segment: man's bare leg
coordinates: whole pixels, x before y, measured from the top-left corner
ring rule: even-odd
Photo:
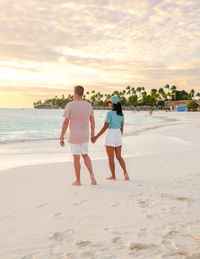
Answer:
[[[80,179],[80,171],[81,167],[80,162],[80,155],[73,155],[74,161],[74,166],[76,178],[76,181],[71,184],[78,186],[82,185],[81,184]]]
[[[107,156],[108,154],[109,165],[112,176],[106,179],[109,180],[116,180],[115,172],[115,168],[114,155],[114,147],[108,146],[106,146]]]
[[[128,171],[127,173],[126,166],[124,160],[121,155],[121,147],[123,146],[117,146],[119,147],[115,147],[115,153],[116,157],[119,162],[121,167],[123,170],[124,174],[124,178],[125,180],[129,180]]]
[[[91,160],[88,154],[83,154],[82,156],[85,164],[89,172],[91,180],[91,184],[94,185],[96,185],[97,184],[95,179],[93,171],[92,166]]]

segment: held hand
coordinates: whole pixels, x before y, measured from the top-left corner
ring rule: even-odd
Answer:
[[[94,135],[91,135],[90,140],[93,144],[93,141]]]
[[[65,143],[64,144],[64,139],[60,139],[60,146],[63,147],[64,147]]]
[[[92,138],[92,143],[95,143],[97,139],[97,137],[95,136],[93,137]]]

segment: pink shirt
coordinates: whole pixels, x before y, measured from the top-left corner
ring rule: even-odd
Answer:
[[[66,106],[64,110],[63,117],[71,119],[69,121],[68,143],[69,142],[73,144],[79,144],[90,141],[89,140],[89,120],[90,116],[93,116],[93,110],[92,105],[87,102],[82,100],[78,101],[77,100],[70,102],[66,105]]]

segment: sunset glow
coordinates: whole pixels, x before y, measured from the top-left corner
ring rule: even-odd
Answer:
[[[36,0],[23,1],[19,0],[0,0],[0,13],[1,17],[0,26],[0,94],[1,98],[0,107],[33,107],[33,102],[42,99],[50,98],[56,95],[68,94],[72,91],[72,87],[77,84],[83,85],[88,91],[95,90],[108,93],[115,89],[122,89],[128,85],[136,86],[143,86],[147,89],[162,87],[166,84],[174,84],[179,88],[187,90],[194,89],[200,92],[200,20],[199,16],[200,10],[199,0],[179,0],[175,1],[169,0],[154,1],[140,0],[133,1],[129,0],[100,0],[89,1],[85,0],[61,1],[46,0],[42,1]]]

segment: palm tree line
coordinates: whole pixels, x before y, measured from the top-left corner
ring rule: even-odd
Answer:
[[[193,100],[197,97],[200,101],[200,92],[195,93],[195,89],[191,89],[189,93],[184,90],[178,90],[175,85],[169,86],[171,85],[167,84],[162,88],[157,89],[155,88],[151,89],[148,94],[144,87],[135,87],[127,86],[124,90],[120,91],[115,90],[112,94],[103,94],[98,91],[92,90],[91,92],[87,91],[83,97],[83,99],[91,103],[93,106],[100,107],[108,106],[108,99],[115,95],[119,97],[120,101],[123,106],[153,106],[162,107],[164,106],[164,102],[169,100],[173,101],[186,100]],[[41,100],[34,102],[34,108],[64,108],[68,102],[73,101],[73,95],[69,94],[66,98],[63,94],[59,99],[56,95],[54,98],[48,99],[42,102]]]

